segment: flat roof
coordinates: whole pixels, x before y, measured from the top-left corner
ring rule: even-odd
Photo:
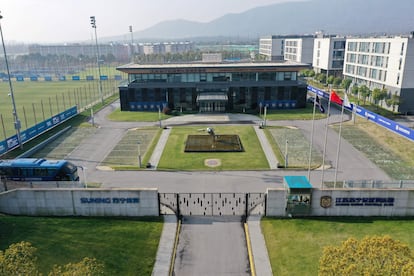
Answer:
[[[126,72],[130,71],[139,70],[156,70],[171,69],[175,70],[180,69],[219,69],[242,68],[273,68],[277,67],[281,68],[286,67],[309,68],[310,66],[309,64],[290,61],[275,61],[271,62],[222,62],[216,63],[204,62],[173,63],[153,64],[134,64],[132,63],[123,65],[116,68],[117,70]]]
[[[312,188],[312,186],[308,180],[307,177],[303,176],[284,176],[285,183],[289,189],[304,189],[304,188],[308,189]]]

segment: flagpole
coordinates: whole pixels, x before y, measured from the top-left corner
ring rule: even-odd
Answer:
[[[315,92],[316,95],[314,100],[313,103],[313,113],[312,120],[311,137],[309,151],[309,158],[308,169],[308,173],[307,177],[309,182],[311,182],[310,179],[311,164],[312,156],[313,141],[314,129],[315,116],[316,106],[317,92]]]
[[[343,118],[344,108],[345,104],[346,103],[342,102],[341,113],[339,129],[338,140],[337,152],[336,159],[336,165],[334,181],[334,188],[336,188],[337,177],[339,165],[339,157],[341,141],[341,134]]]
[[[327,138],[329,121],[330,114],[331,96],[331,87],[329,87],[329,96],[327,113],[326,126],[325,131],[325,135],[323,153],[322,167],[321,186],[323,190],[324,188],[324,181],[325,163],[325,159],[327,142]]]

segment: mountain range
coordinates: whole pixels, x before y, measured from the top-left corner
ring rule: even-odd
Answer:
[[[259,7],[237,14],[228,14],[209,22],[205,23],[183,20],[164,21],[142,31],[134,32],[134,39],[156,39],[165,41],[171,39],[177,40],[184,39],[190,40],[195,37],[234,37],[255,38],[266,35],[312,34],[319,30],[331,34],[347,35],[352,34],[406,34],[414,30],[414,0],[306,0],[299,2],[288,2]],[[111,40],[125,40],[125,35],[117,37],[112,37]]]

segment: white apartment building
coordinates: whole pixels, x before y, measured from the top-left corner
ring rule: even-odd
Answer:
[[[384,37],[362,38],[348,38],[346,42],[345,60],[343,70],[343,75],[348,78],[352,79],[353,83],[359,85],[367,85],[371,90],[375,88],[386,89],[389,97],[397,94],[400,98],[400,103],[396,111],[409,114],[414,114],[414,41],[412,33],[410,37]],[[384,108],[392,109],[392,107],[387,107],[384,100],[381,104]]]
[[[307,37],[291,38],[285,39],[284,56],[284,60],[287,60],[302,63],[312,64],[313,60],[314,42],[314,38],[313,36]]]
[[[259,46],[259,54],[265,57],[265,60],[271,61],[286,60],[302,63],[312,64],[313,51],[314,35],[288,35],[284,36],[278,35],[273,35],[261,38],[260,37]]]
[[[319,37],[315,39],[314,43],[313,56],[313,60],[312,64],[314,69],[316,73],[323,73],[327,75],[332,75],[338,77],[342,76],[344,61],[345,53],[346,37]]]
[[[265,57],[265,60],[270,61],[279,61],[284,59],[284,41],[286,37],[282,36],[267,36],[259,39],[259,54]]]

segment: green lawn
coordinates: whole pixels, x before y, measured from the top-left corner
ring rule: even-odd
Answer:
[[[141,128],[128,130],[120,142],[118,143],[101,164],[103,166],[107,166],[111,167],[116,170],[131,169],[139,169],[138,166],[139,161],[138,160],[139,153],[141,153],[141,168],[145,168],[145,164],[149,161],[151,155],[146,153],[152,153],[158,139],[161,134],[161,129],[156,127],[147,127]],[[140,143],[138,148],[138,142]]]
[[[412,250],[414,249],[414,219],[390,219],[368,218],[338,218],[302,219],[298,218],[294,219],[279,219],[266,217],[261,220],[261,225],[268,251],[272,269],[274,275],[317,275],[319,258],[321,258],[323,247],[329,245],[340,245],[341,242],[352,236],[359,239],[369,235],[389,235],[393,238],[409,245]]]
[[[30,81],[26,80],[23,82],[17,82],[13,81],[13,89],[17,113],[21,123],[21,129],[22,131],[75,105],[81,109],[96,101],[100,101],[100,97],[98,81],[53,81],[49,82],[43,81]],[[5,100],[0,101],[0,112],[4,125],[7,138],[15,134],[12,111],[12,102],[9,96],[10,90],[8,82],[0,82],[0,97]],[[118,92],[118,82],[112,80],[102,81],[102,86],[103,96],[106,97]],[[0,140],[4,139],[4,133],[2,132]]]
[[[215,133],[218,135],[231,134],[238,134],[245,151],[243,152],[184,152],[187,135],[209,135],[204,132],[206,126],[190,126],[188,127],[174,127],[171,131],[168,141],[158,165],[158,169],[175,170],[257,170],[270,169],[258,139],[252,126],[214,126]],[[222,164],[216,167],[209,167],[204,164],[206,159],[219,159]]]
[[[293,109],[273,110],[268,110],[266,115],[266,119],[269,120],[312,120],[313,118],[313,104],[308,103],[306,107],[306,108]],[[319,119],[326,118],[326,114],[324,114],[320,113],[318,109],[316,107],[315,114],[315,119]],[[264,114],[261,114],[261,118],[264,119]]]
[[[167,119],[171,117],[171,115],[167,115],[162,113],[156,112],[142,112],[126,111],[122,111],[118,108],[108,116],[108,119],[113,121],[134,122],[138,121],[145,122],[155,122],[159,121],[159,119],[163,120]]]
[[[38,250],[36,254],[41,272],[46,276],[54,264],[64,265],[70,262],[75,263],[86,257],[94,257],[105,265],[105,275],[151,275],[163,225],[162,217],[152,217],[135,219],[131,218],[56,218],[0,216],[0,250],[5,250],[10,244],[25,241],[31,242]]]

